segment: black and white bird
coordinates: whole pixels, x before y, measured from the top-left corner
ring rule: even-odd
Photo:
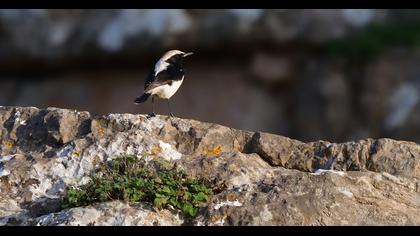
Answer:
[[[180,87],[184,79],[185,72],[183,67],[184,59],[188,56],[192,55],[192,52],[186,53],[179,50],[170,50],[163,55],[157,62],[145,81],[144,92],[141,96],[137,97],[134,101],[136,104],[145,102],[151,95],[152,103],[152,112],[149,117],[155,116],[154,109],[154,98],[166,99],[168,106],[170,114],[173,117],[170,106],[169,100],[177,91]]]

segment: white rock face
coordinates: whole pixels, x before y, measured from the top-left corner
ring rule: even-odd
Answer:
[[[224,206],[242,206],[242,202],[241,204],[238,200],[236,200],[232,202],[230,201],[222,202],[215,205],[214,208],[216,210],[217,210]]]
[[[103,226],[144,226],[167,225],[181,225],[183,221],[178,216],[173,214],[167,210],[163,210],[156,213],[151,209],[149,207],[140,205],[133,206],[117,201],[99,204],[89,207],[82,208],[80,207],[71,209],[57,213],[50,214],[40,217],[35,220],[35,224],[39,226],[57,225],[60,226],[84,226],[88,225]]]
[[[177,160],[181,158],[182,156],[182,154],[180,153],[169,144],[161,141],[159,141],[159,145],[161,149],[161,153],[160,156],[166,160],[170,161],[173,160]]]

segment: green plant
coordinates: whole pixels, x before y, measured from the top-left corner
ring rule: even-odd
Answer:
[[[101,202],[118,199],[130,202],[151,202],[155,207],[160,208],[171,206],[182,211],[186,216],[193,217],[197,215],[199,207],[206,205],[209,196],[213,194],[212,190],[209,186],[209,182],[202,179],[187,176],[184,171],[174,168],[170,168],[167,162],[152,161],[147,165],[143,159],[139,160],[134,156],[128,155],[124,155],[113,160],[99,168],[91,177],[90,182],[85,185],[78,188],[71,186],[65,190],[62,205],[63,208],[85,206],[95,202]]]

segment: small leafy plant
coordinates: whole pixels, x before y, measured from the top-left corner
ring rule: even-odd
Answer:
[[[123,200],[131,203],[136,202],[150,202],[159,209],[170,206],[180,210],[188,217],[195,217],[198,212],[198,208],[205,205],[209,197],[213,192],[209,186],[209,182],[202,179],[192,177],[188,177],[184,171],[169,167],[168,163],[153,161],[147,165],[143,159],[139,160],[134,156],[129,155],[125,155],[115,159],[104,165],[95,173],[91,175],[91,179],[89,183],[78,188],[72,186],[67,188],[64,193],[64,198],[62,204],[62,208],[85,206],[95,202],[102,202],[112,200]]]

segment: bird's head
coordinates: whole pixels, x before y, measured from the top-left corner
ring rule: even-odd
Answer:
[[[161,60],[169,63],[174,62],[181,62],[187,57],[194,54],[192,53],[194,52],[190,52],[186,53],[179,50],[171,50],[167,52],[162,56]]]
[[[155,67],[155,74],[159,73],[160,71],[164,70],[170,65],[172,65],[178,68],[182,69],[185,58],[189,56],[195,54],[192,52],[188,52],[186,53],[182,51],[178,50],[170,50],[163,55],[156,64]]]
[[[186,53],[182,51],[178,50],[171,50],[167,52],[162,56],[162,58],[160,59],[167,60],[171,58],[174,57],[184,58],[188,56],[193,55],[193,52],[190,52]]]

